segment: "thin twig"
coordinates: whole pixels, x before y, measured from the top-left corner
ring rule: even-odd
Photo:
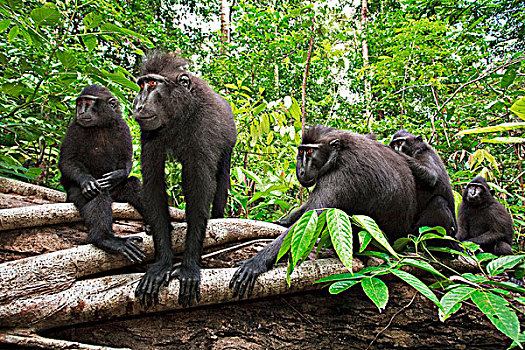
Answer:
[[[391,324],[396,316],[404,310],[408,308],[414,301],[418,293],[416,291],[413,296],[411,301],[406,305],[396,312],[392,317],[386,326],[378,333],[376,335],[372,341],[370,343],[366,349],[367,350],[368,350],[377,339],[384,331],[388,329],[388,328]]]

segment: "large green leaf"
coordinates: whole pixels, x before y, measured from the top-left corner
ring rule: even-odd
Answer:
[[[525,143],[525,138],[517,137],[495,137],[497,138],[487,139],[482,139],[481,142],[488,143],[501,144],[520,143]]]
[[[506,89],[507,88],[515,81],[517,74],[517,72],[515,68],[509,68],[505,73],[500,82],[500,86],[502,89]]]
[[[145,43],[146,43],[148,47],[153,48],[154,44],[146,37],[145,36],[133,31],[129,29],[120,27],[112,23],[106,23],[102,25],[101,24],[101,29],[103,32],[107,32],[123,34],[129,36],[135,37],[140,39]]]
[[[44,25],[53,26],[57,25],[60,21],[62,16],[55,4],[51,3],[45,3],[42,7],[34,9],[31,11],[30,15],[36,24],[40,26]]]
[[[404,271],[396,269],[392,269],[391,273],[400,278],[418,291],[437,305],[441,309],[443,309],[441,305],[435,294],[420,280],[416,277]]]
[[[74,55],[68,51],[59,51],[61,52],[57,52],[57,56],[60,61],[65,69],[68,70],[76,66],[77,61]]]
[[[124,76],[119,74],[111,73],[104,70],[102,70],[106,78],[110,79],[113,82],[130,89],[133,91],[137,92],[141,89],[136,84]]]
[[[340,274],[336,274],[324,277],[316,281],[315,283],[321,283],[337,281],[341,281],[351,279],[360,279],[364,277],[365,276],[359,273],[342,273]]]
[[[459,308],[455,305],[461,304],[461,302],[469,298],[470,296],[476,289],[471,287],[462,286],[453,289],[445,294],[442,298],[440,302],[444,310],[440,310],[439,315],[441,321],[444,321]]]
[[[11,20],[7,19],[2,19],[4,20],[0,21],[0,32],[2,32],[6,30],[10,25],[11,24]]]
[[[512,268],[518,264],[525,258],[525,254],[521,254],[519,255],[514,255],[504,256],[490,262],[487,266],[487,273],[492,276],[494,276],[508,269]]]
[[[361,281],[357,280],[346,280],[344,281],[339,281],[332,284],[329,288],[329,292],[332,294],[337,294],[342,292],[359,283]]]
[[[402,260],[402,264],[405,265],[413,266],[418,268],[429,272],[433,274],[441,277],[445,279],[447,278],[440,272],[427,262],[425,261],[417,260],[409,258],[407,258]]]
[[[351,222],[347,214],[341,210],[332,208],[327,210],[327,224],[333,245],[336,252],[344,265],[350,270],[352,270],[353,260],[353,242]]]
[[[10,42],[15,38],[18,36],[19,32],[19,27],[15,25],[9,30],[8,35],[8,42]]]
[[[377,278],[373,277],[366,277],[361,280],[362,287],[365,293],[374,303],[378,308],[381,313],[386,306],[389,296],[388,289],[385,283],[381,280]]]
[[[514,123],[504,123],[494,126],[478,128],[474,129],[464,130],[456,134],[456,136],[459,136],[469,134],[486,133],[506,131],[525,128],[525,122],[518,122]]]
[[[395,250],[391,246],[383,232],[380,229],[373,219],[367,216],[363,215],[353,215],[351,218],[356,224],[364,229],[370,233],[374,239],[386,249],[390,253],[397,258],[399,257]]]
[[[316,210],[312,210],[305,213],[297,223],[296,223],[293,236],[292,235],[291,247],[292,261],[295,266],[297,264],[304,254],[309,253],[307,250],[311,245],[312,240],[314,240],[318,237],[314,237],[317,230],[317,226],[318,216]]]
[[[510,109],[513,112],[520,118],[524,120],[525,120],[525,97],[522,97],[513,104]]]
[[[520,329],[520,324],[516,314],[508,305],[507,300],[502,297],[483,290],[477,290],[470,295],[471,299],[496,327],[499,330],[513,340],[518,341]]]

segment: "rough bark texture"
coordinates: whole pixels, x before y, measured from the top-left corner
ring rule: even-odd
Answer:
[[[45,343],[54,342],[52,338],[94,345],[138,349],[366,349],[372,342],[371,349],[504,349],[510,345],[510,341],[497,331],[481,313],[468,305],[444,323],[439,322],[434,304],[415,292],[412,288],[396,279],[385,280],[390,292],[390,299],[385,311],[381,314],[358,286],[338,295],[329,295],[326,289],[283,296],[275,296],[253,301],[234,301],[223,304],[109,320],[101,320],[74,326],[68,325],[39,333],[46,338],[34,339],[18,339],[18,345],[0,344],[1,349],[19,349],[25,340],[30,348],[43,348]],[[0,261],[6,261],[77,246],[85,242],[85,227],[79,223],[27,229],[15,229],[0,233]],[[236,262],[254,256],[264,245],[258,243],[238,251],[225,253],[204,261],[204,268],[234,267]],[[33,196],[0,195],[0,208],[9,208],[50,202]],[[114,226],[117,235],[125,235],[142,231],[143,226],[141,222],[118,219]],[[146,267],[125,267],[115,273],[126,273],[144,271]],[[91,293],[93,289],[87,288],[80,293]],[[74,296],[64,294],[64,300],[68,300]],[[11,276],[16,281],[24,276]],[[58,342],[55,348],[68,343]],[[114,275],[118,280],[126,276]],[[103,293],[111,293],[112,289],[107,289]],[[172,281],[173,289],[177,282]],[[39,276],[45,280],[48,276]],[[19,336],[24,333],[16,331]],[[13,336],[13,331],[7,335]]]
[[[37,296],[41,294],[57,293],[71,288],[75,281],[84,277],[133,265],[130,261],[119,255],[109,254],[91,245],[82,246],[0,264],[0,278],[3,282],[0,286],[0,308],[5,304],[10,304],[17,300]],[[217,219],[209,221],[204,247],[221,245],[233,241],[244,240],[250,238],[275,237],[283,231],[282,227],[269,223],[238,219]],[[175,253],[182,253],[184,245],[186,223],[175,224],[172,233],[172,245]],[[152,260],[154,256],[152,237],[144,234],[139,234],[143,241],[141,246],[147,256],[146,260]]]
[[[0,192],[5,194],[12,193],[28,196],[34,196],[36,195],[42,198],[55,202],[66,202],[66,193],[56,190],[15,180],[3,177],[0,177]]]
[[[69,223],[83,221],[79,213],[73,203],[61,203],[57,204],[48,204],[23,207],[8,209],[4,209],[0,211],[0,231],[9,230],[17,228],[22,228],[43,226],[64,223]],[[132,206],[127,203],[121,203],[113,202],[112,207],[113,217],[117,219],[141,219],[140,215]],[[169,208],[171,218],[177,221],[184,221],[184,211],[173,208]]]
[[[11,328],[27,327],[38,331],[81,323],[112,319],[113,318],[134,316],[157,312],[181,309],[181,306],[177,303],[179,290],[178,280],[172,280],[167,288],[162,288],[159,294],[159,304],[151,307],[141,306],[134,296],[134,291],[143,274],[122,274],[115,276],[109,276],[75,282],[67,289],[61,292],[37,294],[26,299],[21,299],[0,305],[0,327]],[[286,266],[280,266],[263,275],[258,279],[251,298],[255,299],[275,295],[279,295],[320,288],[321,286],[313,283],[318,279],[332,274],[347,272],[346,268],[336,258],[306,262],[291,275],[291,287],[286,286]],[[228,284],[236,268],[228,269],[204,269],[201,273],[201,300],[197,306],[211,305],[234,301]]]

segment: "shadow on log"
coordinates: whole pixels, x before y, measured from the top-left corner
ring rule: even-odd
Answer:
[[[0,264],[0,305],[8,304],[17,299],[21,299],[40,294],[56,293],[71,287],[76,280],[99,273],[133,265],[130,261],[119,255],[113,255],[105,252],[92,245],[84,245],[82,246]],[[215,219],[209,221],[204,244],[205,247],[215,246],[235,241],[257,238],[269,238],[277,236],[285,230],[283,227],[269,223],[240,219]],[[184,245],[186,223],[173,224],[172,239],[172,246],[175,253],[182,253]],[[153,260],[153,242],[151,237],[143,233],[138,235],[143,239],[142,247],[147,256],[147,260]]]
[[[74,282],[68,289],[58,293],[47,295],[37,295],[31,298],[17,300],[0,306],[0,327],[11,328],[27,327],[39,331],[74,324],[132,316],[163,311],[175,310],[183,308],[178,304],[179,280],[172,280],[167,288],[162,288],[159,294],[159,304],[149,308],[141,305],[135,298],[134,291],[143,274],[124,274]],[[256,284],[251,299],[317,289],[323,285],[313,283],[318,279],[333,274],[347,272],[346,268],[336,259],[327,259],[305,262],[295,270],[291,277],[291,287],[286,284],[286,266],[280,266],[260,276]],[[210,305],[235,301],[228,284],[236,269],[228,268],[225,269],[203,269],[201,275],[201,291],[202,299],[196,306]],[[363,268],[362,264],[355,264],[355,270]]]

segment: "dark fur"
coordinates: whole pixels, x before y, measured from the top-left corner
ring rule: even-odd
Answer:
[[[512,218],[506,210],[504,206],[493,197],[493,190],[490,189],[486,181],[483,177],[475,177],[466,187],[463,192],[463,199],[459,209],[458,218],[459,227],[456,239],[460,241],[470,241],[479,244],[484,251],[492,253],[496,255],[512,255],[513,227]],[[469,194],[469,189],[475,186],[481,187],[481,191],[475,195]]]
[[[457,229],[457,224],[455,212],[454,196],[447,171],[441,159],[436,153],[420,136],[416,136],[401,129],[393,135],[390,146],[395,149],[397,144],[402,142],[402,146],[398,147],[400,154],[404,155],[413,174],[416,182],[418,209],[418,220],[415,226],[415,233],[419,227],[427,226],[431,227],[438,226],[442,226],[447,232],[447,234],[453,236]]]
[[[83,115],[81,111],[82,103],[77,108],[77,113],[72,123],[68,129],[60,150],[59,167],[61,174],[61,182],[67,193],[68,202],[73,202],[78,209],[89,231],[88,236],[90,242],[109,252],[119,252],[133,262],[141,262],[145,257],[142,251],[135,243],[136,239],[115,237],[112,228],[112,220],[111,201],[129,202],[141,213],[145,213],[140,200],[141,185],[139,180],[135,177],[128,177],[132,166],[132,142],[130,132],[126,123],[122,118],[118,101],[106,88],[94,85],[84,87],[78,99],[91,95],[99,97]],[[78,119],[83,116],[92,117],[85,119]]]
[[[170,54],[156,53],[145,58],[138,84],[143,86],[134,103],[134,116],[141,126],[143,197],[146,210],[145,221],[151,225],[156,254],[156,261],[146,273],[137,287],[136,294],[142,303],[150,304],[158,301],[158,292],[161,284],[169,282],[170,274],[180,279],[179,303],[184,306],[191,305],[194,299],[200,300],[200,262],[204,237],[211,206],[213,218],[223,217],[230,181],[230,165],[232,151],[236,141],[235,125],[229,104],[209,87],[207,83],[183,69],[187,62]],[[171,273],[174,258],[172,250],[169,225],[168,202],[164,172],[164,164],[168,154],[174,156],[182,165],[182,188],[186,203],[186,217],[188,225],[181,267]],[[148,85],[155,78],[151,74],[161,75],[155,86]]]
[[[314,178],[316,185],[306,202],[279,223],[289,227],[298,220],[306,211],[319,208],[338,208],[350,215],[361,214],[372,217],[392,241],[406,234],[412,228],[417,208],[415,183],[410,169],[404,159],[391,149],[382,144],[364,136],[348,131],[313,125],[304,135],[301,147],[308,144],[321,144],[319,159],[323,158],[331,164],[329,169],[320,170],[322,166],[317,165],[318,174],[308,174],[311,170],[301,171],[302,161],[297,163],[297,172],[299,180],[309,185],[314,185],[309,179]],[[287,231],[267,246],[254,257],[245,261],[235,274],[230,282],[230,288],[234,288],[234,294],[242,297],[247,288],[250,295],[258,275],[270,269],[274,263]]]

